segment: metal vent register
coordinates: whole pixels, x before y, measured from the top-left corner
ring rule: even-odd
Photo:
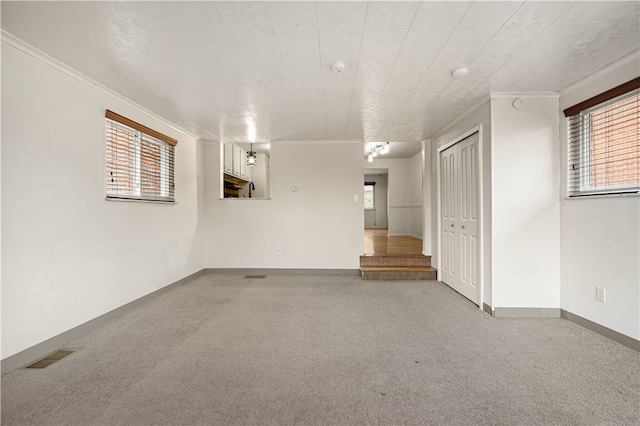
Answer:
[[[74,352],[75,351],[63,350],[59,350],[53,353],[42,359],[32,364],[27,366],[26,368],[31,369],[41,369],[46,367],[60,360]]]

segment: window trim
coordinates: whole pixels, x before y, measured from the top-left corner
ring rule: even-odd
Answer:
[[[134,140],[132,150],[134,154],[134,175],[138,180],[142,178],[142,167],[141,160],[144,153],[142,147],[143,141],[154,144],[159,150],[158,156],[160,171],[160,175],[158,179],[159,195],[142,195],[141,181],[134,182],[133,193],[123,194],[118,194],[108,191],[105,181],[105,200],[112,201],[145,202],[164,204],[175,204],[175,147],[179,141],[107,109],[105,113],[107,128],[115,123],[128,129]],[[105,169],[108,170],[109,160],[105,156]],[[104,147],[108,147],[110,143],[107,135]],[[173,188],[170,187],[173,180]]]
[[[161,140],[173,146],[177,146],[178,142],[177,140],[170,137],[152,129],[107,109],[105,113],[106,118],[114,121],[139,131],[153,137]]]
[[[621,195],[633,196],[640,195],[640,184],[616,185],[605,187],[589,187],[589,183],[592,177],[591,167],[594,167],[591,160],[592,128],[592,114],[607,107],[606,103],[616,99],[615,105],[631,97],[640,96],[640,93],[632,93],[640,89],[640,77],[638,77],[579,103],[563,110],[567,123],[567,195],[568,199],[585,197]],[[578,134],[585,135],[577,138],[571,135],[572,127],[577,120],[577,126],[583,126]],[[571,163],[572,152],[579,152],[579,163]],[[579,175],[573,171],[576,164],[580,166]],[[572,179],[578,179],[578,184],[571,183]]]
[[[563,110],[565,117],[570,117],[578,114],[583,111],[602,103],[608,101],[625,94],[633,90],[640,88],[640,76],[634,79],[613,88],[595,96]]]
[[[364,210],[367,211],[375,211],[375,182],[365,182],[364,185],[365,187],[370,186],[374,187],[373,188],[372,196],[373,202],[373,207],[369,208],[365,206],[364,205]],[[363,202],[364,200],[364,195],[363,197]]]

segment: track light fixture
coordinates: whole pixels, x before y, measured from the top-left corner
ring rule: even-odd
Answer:
[[[378,144],[371,148],[370,152],[367,158],[368,158],[368,162],[373,162],[373,157],[377,157],[379,152],[382,154],[386,154],[388,153],[390,149],[390,145],[388,141],[387,142],[382,144]]]

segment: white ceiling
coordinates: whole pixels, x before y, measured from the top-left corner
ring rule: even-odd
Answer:
[[[411,155],[420,149],[419,141],[431,135],[476,104],[490,91],[559,91],[640,48],[640,2],[499,1],[347,2],[312,1],[292,2],[12,2],[2,1],[2,29],[190,132],[204,138],[226,141],[268,141],[282,139],[362,139],[366,142],[393,141],[390,157]],[[470,71],[466,77],[455,79],[451,70],[465,66]],[[343,73],[331,73],[331,66],[336,60],[346,63]]]

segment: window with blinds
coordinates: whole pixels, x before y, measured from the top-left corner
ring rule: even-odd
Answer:
[[[106,115],[106,176],[105,186],[107,199],[165,202],[175,202],[174,191],[175,186],[174,175],[174,155],[176,140],[155,131],[117,114],[107,110]]]
[[[568,193],[569,197],[617,193],[637,193],[640,189],[640,77],[564,111],[568,121]]]
[[[375,201],[374,197],[375,191],[375,182],[365,182],[364,187],[364,210],[375,210]]]

